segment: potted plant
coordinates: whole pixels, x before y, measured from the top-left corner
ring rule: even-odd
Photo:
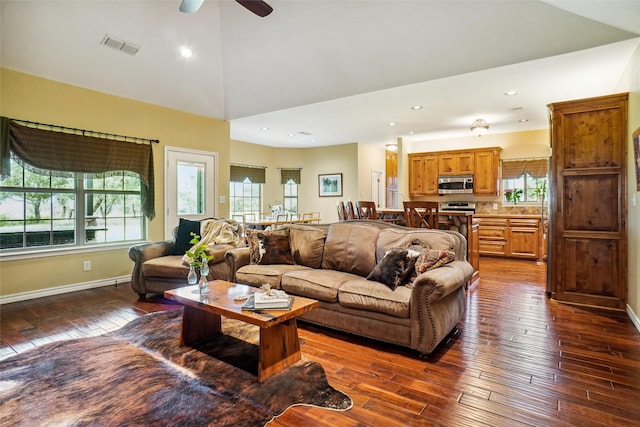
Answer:
[[[190,259],[189,264],[190,269],[187,278],[190,285],[199,283],[200,293],[204,293],[208,292],[207,281],[207,276],[209,272],[208,262],[213,259],[213,255],[207,254],[206,250],[207,248],[205,244],[200,243],[200,236],[195,233],[191,232],[192,239],[189,241],[193,245],[191,249],[185,252],[186,256]],[[200,279],[198,282],[198,277],[196,271],[197,268],[200,273]]]
[[[506,200],[510,202],[514,204],[520,203],[519,202],[523,193],[523,189],[508,189],[504,192]]]

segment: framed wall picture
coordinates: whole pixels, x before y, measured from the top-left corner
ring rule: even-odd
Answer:
[[[342,173],[336,173],[332,174],[322,174],[318,175],[319,195],[321,197],[339,197],[343,195]]]
[[[634,159],[636,176],[636,184],[637,186],[636,191],[640,191],[640,127],[633,132]]]

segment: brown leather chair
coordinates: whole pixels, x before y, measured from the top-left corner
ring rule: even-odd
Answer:
[[[405,216],[406,224],[407,227],[418,228],[424,228],[439,229],[439,206],[438,202],[416,201],[404,201],[403,204]]]
[[[377,214],[376,206],[375,202],[371,201],[357,201],[357,208],[360,219],[367,219],[376,220],[378,219]]]

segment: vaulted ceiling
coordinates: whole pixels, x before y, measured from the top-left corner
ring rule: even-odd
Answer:
[[[468,135],[471,122],[480,116],[490,123],[492,132],[509,132],[547,127],[547,103],[611,93],[619,88],[620,76],[640,41],[640,2],[636,0],[552,1],[515,0],[495,1],[380,0],[268,0],[275,12],[261,19],[231,0],[207,0],[196,14],[179,13],[180,0],[147,1],[68,1],[0,0],[0,65],[7,68],[103,92],[210,117],[230,120],[232,139],[283,147],[304,147],[355,142],[382,144],[398,137],[419,140]],[[107,34],[140,49],[134,56],[101,44]],[[194,55],[186,60],[179,53],[181,46],[188,46]],[[519,92],[514,96],[503,95],[509,89]]]

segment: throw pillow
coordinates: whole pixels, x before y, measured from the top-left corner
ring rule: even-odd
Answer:
[[[407,275],[413,271],[416,260],[416,258],[408,255],[408,249],[396,248],[391,248],[385,255],[381,261],[377,264],[373,270],[367,277],[368,280],[377,281],[386,285],[392,290],[395,290],[398,286],[402,284]]]
[[[419,275],[429,270],[440,267],[454,260],[455,256],[455,252],[443,250],[434,250],[430,249],[421,253],[416,260],[415,267],[416,274]]]
[[[274,264],[294,264],[289,238],[289,232],[286,228],[282,230],[262,231],[253,230],[250,235],[249,241],[250,253],[250,264],[259,264],[263,265]]]
[[[193,221],[180,218],[178,229],[173,248],[171,255],[183,255],[193,246],[190,242],[193,237],[190,233],[192,232],[196,234],[200,235],[200,221]]]

